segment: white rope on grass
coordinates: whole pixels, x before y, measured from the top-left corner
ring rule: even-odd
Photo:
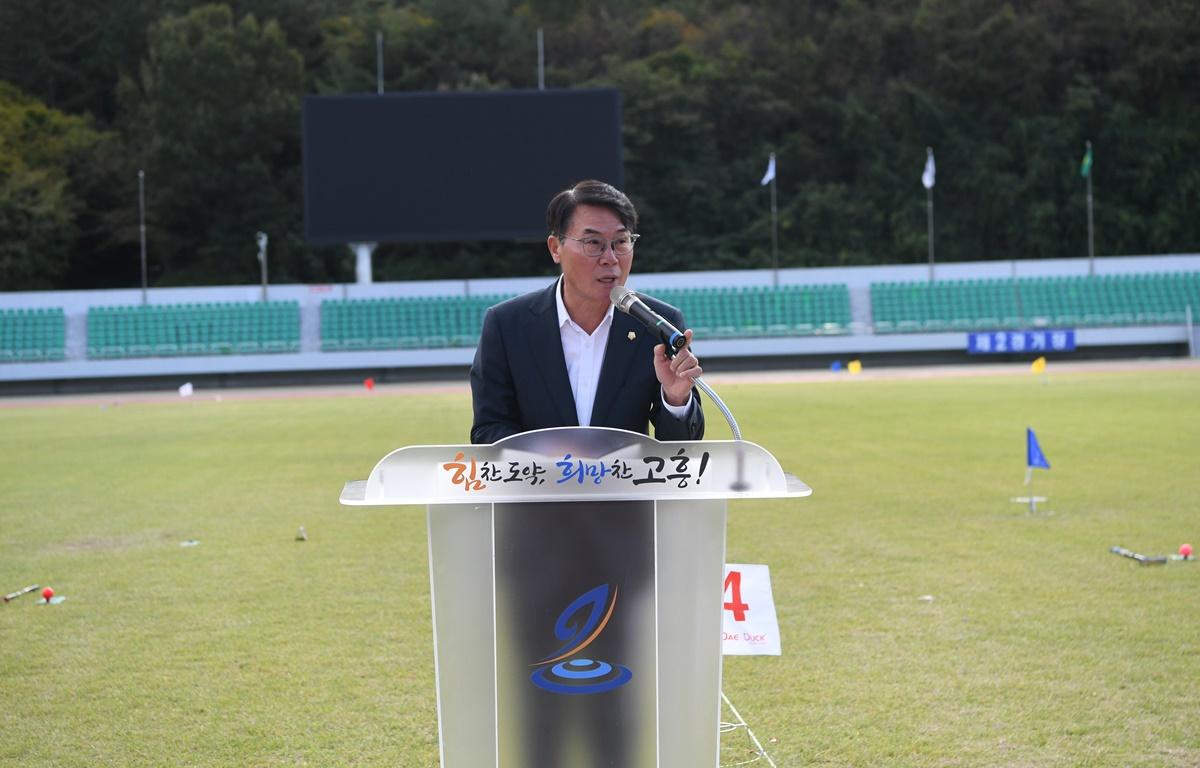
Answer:
[[[734,731],[739,728],[744,728],[757,752],[753,758],[740,762],[722,765],[721,768],[733,768],[753,763],[764,758],[772,768],[778,768],[772,759],[763,747],[746,722],[723,691],[721,691],[721,696],[724,702],[737,719],[736,723],[721,722],[719,730],[722,734]]]

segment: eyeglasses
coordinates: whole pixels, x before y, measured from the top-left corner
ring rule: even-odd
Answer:
[[[588,257],[597,258],[601,256],[610,245],[615,254],[619,256],[628,256],[633,253],[634,245],[641,235],[632,233],[620,236],[610,241],[598,236],[589,236],[581,238],[558,235],[560,240],[572,240],[581,243],[583,253]]]

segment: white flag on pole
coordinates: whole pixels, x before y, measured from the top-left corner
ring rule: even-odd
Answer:
[[[775,154],[771,152],[768,165],[760,184],[765,186],[775,179],[776,173],[776,165]]]
[[[931,148],[927,148],[927,159],[922,176],[922,183],[926,189],[932,189],[935,184],[935,178],[936,170],[933,152]]]

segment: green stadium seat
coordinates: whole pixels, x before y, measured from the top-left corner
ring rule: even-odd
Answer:
[[[872,283],[870,289],[873,322],[876,333],[917,332],[936,332],[1011,329],[1025,326],[1027,322],[1021,311],[1017,285],[1010,279],[984,279],[977,280],[917,281],[902,283]]]
[[[227,354],[231,353],[294,352],[299,350],[299,303],[294,301],[254,302],[103,307],[90,307],[87,316],[87,355],[93,358]]]
[[[1184,322],[1185,304],[1178,288],[1185,285],[1199,273],[1159,273],[1153,274],[1109,275],[1037,278],[1023,278],[1017,281],[1025,324],[1032,327],[1052,325],[1066,327],[1093,326],[1121,326]]]
[[[848,333],[850,324],[849,293],[844,285],[827,286],[757,287],[736,288],[720,287],[652,291],[654,296],[682,310],[687,324],[699,335],[714,338],[738,338],[815,333]],[[502,295],[466,297],[450,296],[362,300],[327,300],[321,304],[321,349],[328,351],[355,349],[471,347],[477,343],[486,309],[509,297]]]
[[[65,314],[61,308],[36,308],[28,309],[0,310],[0,363],[15,362],[30,362],[60,360],[65,358]]]
[[[339,351],[363,349],[411,349],[474,346],[478,341],[484,314],[488,309],[508,296],[490,295],[467,297],[420,297],[399,299],[327,300],[321,304],[321,348],[326,351]]]

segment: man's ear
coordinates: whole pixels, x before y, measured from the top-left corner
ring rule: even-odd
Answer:
[[[561,263],[559,251],[562,244],[560,240],[555,235],[550,235],[547,239],[547,246],[552,258],[555,263]]]

